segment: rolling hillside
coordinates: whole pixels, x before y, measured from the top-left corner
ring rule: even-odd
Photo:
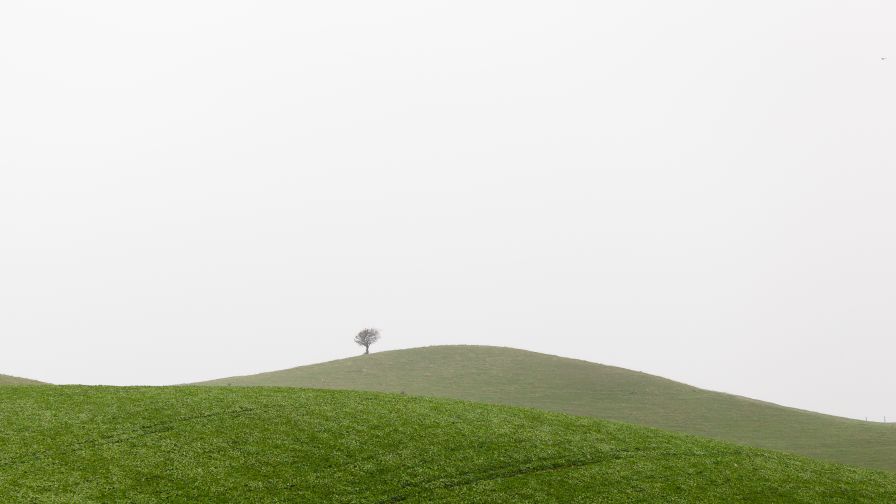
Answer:
[[[473,346],[442,346],[385,352],[257,375],[221,379],[206,383],[222,385],[261,385],[401,392],[417,395],[455,398],[490,403],[529,407],[620,421],[698,435],[759,447],[774,449],[847,464],[896,471],[896,425],[863,422],[794,409],[732,395],[708,391],[654,376],[615,367],[508,348]]]
[[[33,380],[0,374],[0,386],[5,385],[32,385],[41,384],[43,383]]]
[[[619,423],[534,410],[395,394],[257,387],[156,387],[134,388],[61,386],[53,387],[0,387],[0,503],[239,503],[307,502],[322,503],[509,503],[707,503],[896,503],[896,475]]]

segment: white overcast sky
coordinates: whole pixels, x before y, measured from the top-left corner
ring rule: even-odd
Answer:
[[[0,372],[60,383],[170,384],[288,367],[359,354],[350,338],[365,325],[382,328],[384,337],[374,350],[458,343],[511,346],[637,369],[708,388],[845,416],[896,419],[896,4],[892,0],[794,1],[338,1],[317,2],[215,1],[96,2],[3,0],[0,17]]]

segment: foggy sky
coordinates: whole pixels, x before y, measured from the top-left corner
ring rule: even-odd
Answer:
[[[60,383],[169,384],[277,369],[359,354],[351,336],[365,326],[379,327],[384,336],[372,351],[439,344],[481,344],[510,346],[622,366],[709,388],[837,415],[896,419],[896,229],[896,125],[896,5],[889,1],[586,1],[80,2],[8,1],[0,8],[0,372]]]

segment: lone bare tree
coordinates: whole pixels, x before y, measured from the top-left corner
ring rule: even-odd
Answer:
[[[355,343],[361,346],[365,346],[365,355],[369,353],[369,347],[373,344],[378,341],[380,334],[379,330],[372,328],[366,328],[361,331],[356,335],[354,339]]]

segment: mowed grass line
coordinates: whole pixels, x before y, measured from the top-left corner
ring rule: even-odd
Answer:
[[[529,409],[394,394],[259,387],[153,387],[16,386],[0,388],[0,503],[354,503],[427,502],[680,503],[714,502],[737,503],[869,503],[896,502],[896,474],[867,470],[631,425]]]
[[[211,385],[283,386],[399,392],[411,394],[535,408],[643,425],[859,466],[896,471],[896,425],[853,420],[790,408],[737,396],[709,391],[647,374],[605,365],[508,348],[475,346],[439,346],[385,352],[262,374],[213,380]]]

